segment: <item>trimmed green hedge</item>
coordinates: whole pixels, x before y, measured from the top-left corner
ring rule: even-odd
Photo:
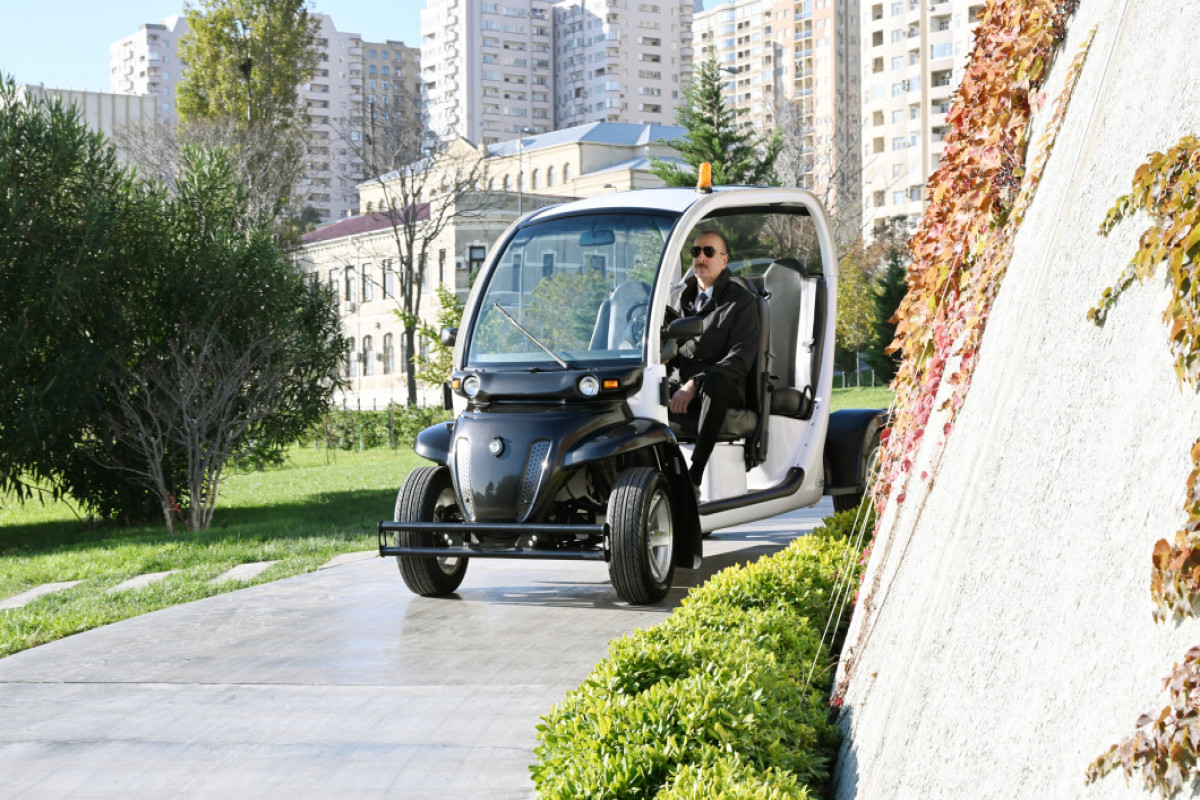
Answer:
[[[394,404],[383,410],[331,410],[298,441],[301,446],[321,447],[344,450],[361,450],[386,446],[395,449],[399,447],[412,447],[419,432],[432,425],[452,418],[452,414],[440,407],[406,406]]]
[[[721,797],[760,800],[808,797],[826,782],[839,737],[829,718],[828,701],[834,658],[823,651],[809,692],[802,693],[832,608],[834,583],[848,563],[857,572],[859,552],[849,553],[855,510],[831,516],[810,536],[799,538],[783,551],[743,567],[724,570],[687,597],[679,609],[660,625],[634,632],[610,644],[610,655],[538,725],[537,763],[530,768],[541,798],[564,798],[672,800]]]

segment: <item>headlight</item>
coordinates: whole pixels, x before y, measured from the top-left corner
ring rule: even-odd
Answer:
[[[578,389],[581,394],[586,397],[593,397],[597,395],[600,389],[600,384],[597,378],[588,374],[579,380]]]
[[[474,375],[470,375],[463,380],[462,385],[462,389],[465,395],[469,398],[474,398],[480,390],[480,380],[478,376]]]

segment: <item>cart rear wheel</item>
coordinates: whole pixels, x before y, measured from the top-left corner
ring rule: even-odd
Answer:
[[[880,446],[880,436],[876,433],[867,447],[863,456],[863,461],[860,466],[862,478],[862,492],[844,495],[833,495],[834,512],[839,512],[852,509],[857,509],[861,504],[874,472]]]
[[[649,604],[661,600],[671,588],[675,565],[673,519],[667,482],[657,470],[650,468],[634,468],[623,471],[618,477],[608,502],[608,521],[610,528],[611,556],[608,570],[617,595],[631,604]]]
[[[418,467],[407,476],[398,493],[394,517],[397,522],[457,521],[462,520],[447,467]],[[399,571],[406,585],[412,592],[424,596],[440,596],[452,593],[459,587],[465,575],[469,559],[462,557],[397,556]],[[409,547],[431,547],[446,546],[450,543],[445,537],[432,532],[396,531],[395,545]]]

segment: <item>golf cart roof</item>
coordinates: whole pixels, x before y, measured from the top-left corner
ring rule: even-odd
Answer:
[[[798,201],[798,196],[808,194],[800,190],[769,187],[737,186],[716,186],[711,193],[698,192],[693,188],[650,188],[605,194],[547,207],[527,218],[526,222],[543,221],[556,217],[594,211],[634,211],[642,209],[680,214],[698,203],[719,195],[726,201],[736,199],[733,205],[740,203],[752,205]],[[729,206],[729,202],[720,202],[721,206]]]

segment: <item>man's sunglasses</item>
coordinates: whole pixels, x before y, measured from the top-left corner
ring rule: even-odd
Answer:
[[[711,258],[719,252],[712,246],[693,246],[690,251],[693,258],[698,257],[703,251],[704,257]]]

